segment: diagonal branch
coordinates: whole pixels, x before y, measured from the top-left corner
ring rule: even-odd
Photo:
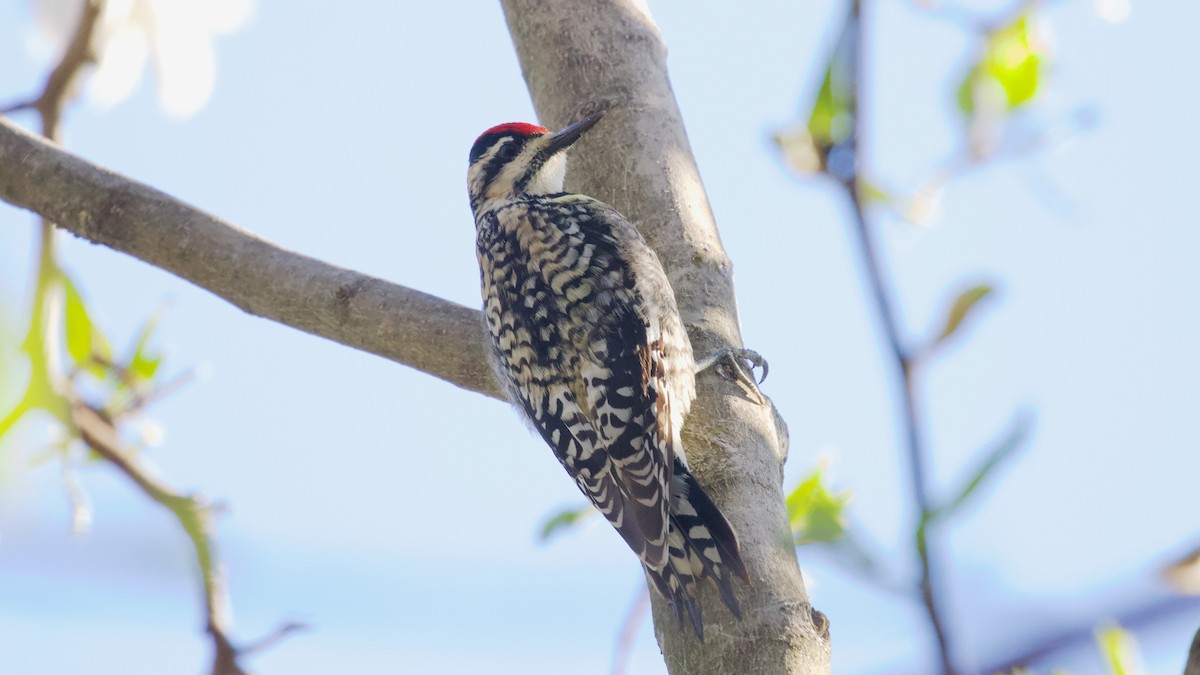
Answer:
[[[97,166],[0,118],[0,199],[32,211],[76,235],[133,256],[188,280],[248,312],[415,368],[463,388],[498,398],[499,393],[486,363],[478,311],[419,291],[331,265],[283,248],[147,186]]]

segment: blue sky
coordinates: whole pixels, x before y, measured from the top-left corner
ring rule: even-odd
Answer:
[[[1197,60],[1191,33],[1200,16],[1193,3],[1136,3],[1129,21],[1115,26],[1098,19],[1090,1],[1070,0],[1048,10],[1056,51],[1052,93],[1031,122],[1052,123],[1084,104],[1098,111],[1096,125],[1050,153],[997,165],[952,182],[933,228],[879,219],[907,336],[932,332],[957,288],[982,278],[999,282],[1000,298],[922,378],[934,489],[946,489],[1022,406],[1036,411],[1035,435],[1020,457],[966,514],[943,527],[950,616],[966,664],[994,661],[1012,647],[1003,638],[1063,621],[1103,620],[1116,609],[1165,592],[1153,568],[1196,542],[1195,476],[1200,474],[1200,371],[1193,163],[1200,146],[1195,93],[1181,70]],[[198,289],[127,257],[68,238],[63,255],[118,345],[156,306],[170,302],[160,335],[173,369],[205,363],[214,375],[153,409],[167,441],[149,457],[168,482],[230,504],[218,527],[240,636],[252,638],[284,619],[306,620],[315,628],[252,661],[261,673],[383,672],[606,673],[619,623],[641,584],[638,568],[617,537],[595,522],[545,547],[534,541],[544,515],[581,499],[556,462],[507,407],[391,363],[247,315]],[[68,117],[66,143],[75,152],[193,203],[290,248],[469,305],[478,302],[478,277],[464,183],[466,154],[477,133],[498,122],[535,119],[498,6],[492,2],[366,4],[331,13],[325,3],[262,3],[244,29],[217,41],[217,84],[210,105],[185,122],[162,115],[149,79],[133,98],[107,112],[81,105]],[[823,456],[837,485],[854,490],[853,522],[900,572],[912,573],[905,551],[914,518],[898,453],[891,377],[848,233],[846,203],[829,185],[797,180],[782,167],[769,142],[770,131],[804,114],[842,7],[827,1],[742,6],[663,2],[651,6],[670,49],[672,81],[735,272],[744,337],[772,363],[766,387],[791,426],[790,486]],[[55,468],[21,469],[39,426],[28,423],[4,445],[0,511],[0,671],[11,672],[195,673],[205,657],[188,548],[171,521],[107,470],[83,471],[96,515],[90,534],[74,539]],[[961,140],[952,92],[971,53],[971,36],[898,0],[876,0],[871,26],[869,160],[884,184],[915,188]],[[799,550],[814,605],[831,617],[837,673],[922,672],[932,658],[916,606],[865,586],[812,549]],[[34,228],[28,214],[0,207],[0,325],[10,339],[23,315]],[[45,73],[28,48],[31,19],[23,2],[0,9],[0,101],[33,91]],[[1151,672],[1177,673],[1200,610],[1142,639]],[[648,627],[638,639],[629,673],[665,672]],[[1100,667],[1085,650],[1063,662],[1085,673]]]

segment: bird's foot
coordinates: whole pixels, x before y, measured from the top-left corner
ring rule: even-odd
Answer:
[[[725,347],[711,355],[696,362],[696,375],[715,366],[719,375],[726,379],[738,381],[753,391],[761,404],[766,404],[767,400],[758,385],[766,379],[769,369],[767,361],[756,351],[744,348]],[[756,368],[762,368],[762,377],[756,380],[753,373]]]

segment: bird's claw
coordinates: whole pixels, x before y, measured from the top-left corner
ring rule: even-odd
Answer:
[[[719,350],[710,356],[697,362],[697,374],[713,366],[718,366],[718,373],[725,378],[739,381],[756,393],[760,403],[765,405],[768,401],[757,385],[765,381],[769,370],[768,362],[758,353],[752,349],[727,347]],[[761,378],[756,379],[753,372],[757,368],[762,368]]]

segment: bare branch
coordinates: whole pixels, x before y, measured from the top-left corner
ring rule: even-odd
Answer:
[[[612,675],[625,675],[626,670],[638,629],[649,610],[650,600],[649,589],[643,587],[639,591],[622,624],[615,650],[612,671]]]
[[[20,112],[34,109],[38,101],[37,99],[27,99],[14,101],[0,106],[0,115],[9,115],[16,112]]]
[[[131,255],[192,282],[248,312],[410,366],[463,388],[494,397],[500,396],[485,359],[478,311],[408,288],[328,264],[285,249],[153,189],[83,160],[5,120],[0,118],[0,199],[39,214],[80,237]]]

